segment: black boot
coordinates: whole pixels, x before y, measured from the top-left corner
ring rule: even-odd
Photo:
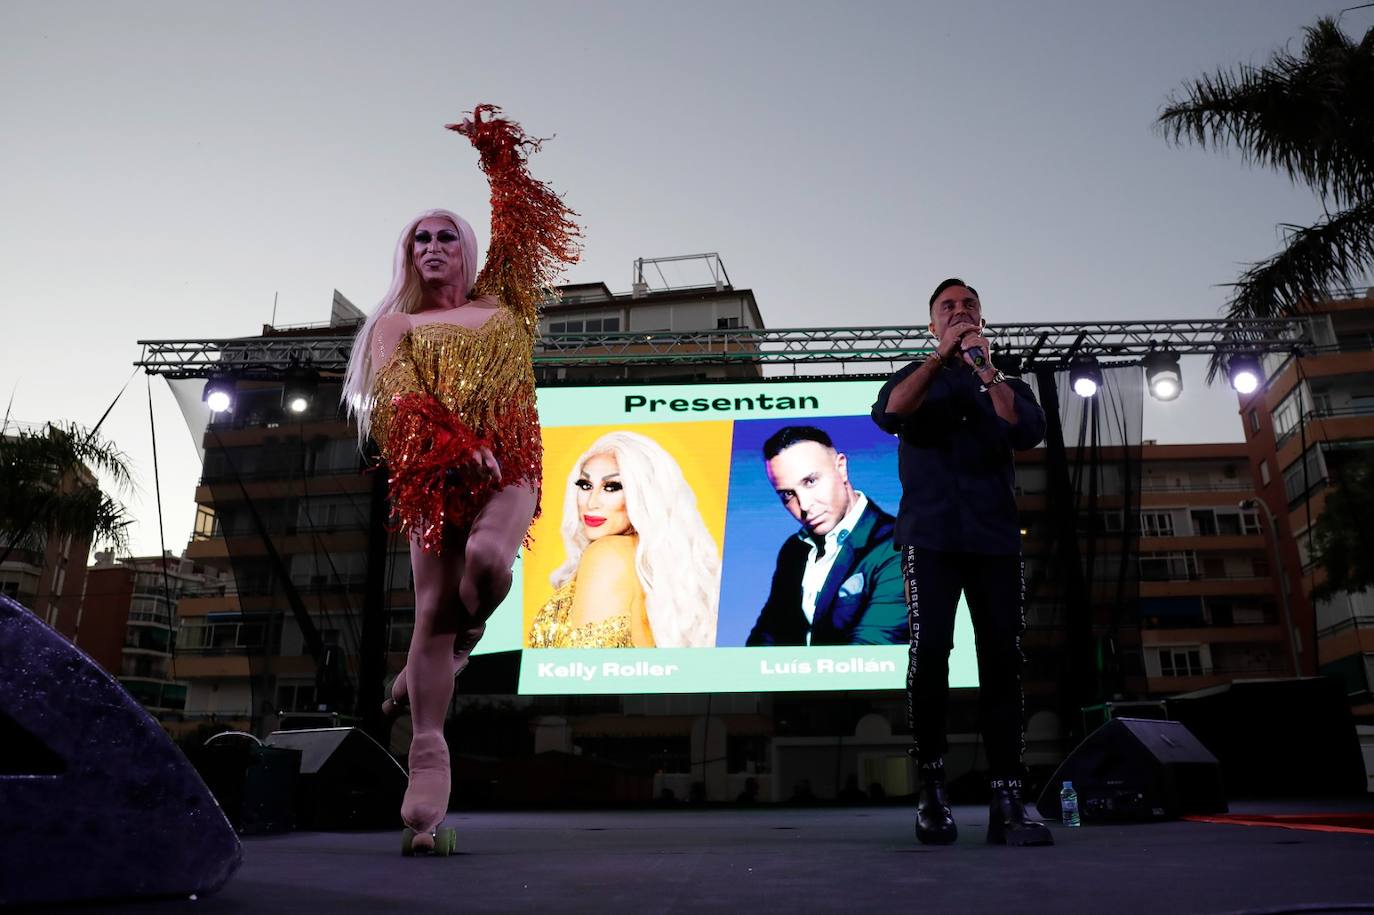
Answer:
[[[991,783],[992,795],[990,804],[987,840],[988,844],[1003,844],[1011,846],[1026,846],[1053,845],[1053,838],[1047,826],[1039,821],[1027,819],[1025,808],[1020,796],[1021,784],[1020,779],[994,779]]]
[[[918,795],[916,835],[921,844],[945,845],[954,843],[957,838],[957,829],[946,793],[943,778],[925,778]]]

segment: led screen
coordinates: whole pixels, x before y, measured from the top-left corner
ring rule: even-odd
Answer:
[[[519,691],[526,694],[564,694],[901,689],[906,675],[907,637],[904,593],[888,521],[900,504],[895,441],[868,418],[880,381],[843,380],[546,388],[538,392],[545,453],[541,513],[531,529],[531,548],[521,552],[511,595],[494,614],[479,652],[522,650]],[[950,663],[951,687],[977,686],[976,659],[967,608],[961,601]],[[824,551],[803,534],[799,515],[832,530]],[[846,496],[835,480],[847,476],[856,494],[851,512],[840,516]],[[815,441],[805,427],[822,430],[833,444],[833,452]],[[784,445],[770,464],[763,455],[770,438]]]

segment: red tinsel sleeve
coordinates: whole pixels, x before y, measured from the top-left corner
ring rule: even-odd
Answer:
[[[491,191],[491,242],[484,265],[474,284],[475,295],[493,295],[523,319],[532,335],[536,332],[539,304],[552,293],[553,283],[562,268],[576,262],[580,255],[581,230],[575,221],[576,215],[549,186],[530,175],[527,156],[539,149],[543,141],[528,137],[518,123],[502,117],[500,107],[480,103],[463,123],[446,125],[467,137],[480,154],[480,167],[488,177]]]

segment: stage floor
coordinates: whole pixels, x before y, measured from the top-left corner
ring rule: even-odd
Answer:
[[[446,822],[459,830],[457,857],[402,859],[398,833],[300,833],[244,839],[244,865],[220,893],[195,901],[169,900],[98,906],[101,912],[215,913],[525,911],[555,912],[814,911],[1021,912],[1210,913],[1291,911],[1343,904],[1374,911],[1374,836],[1179,821],[1145,825],[1054,827],[1055,847],[1017,849],[984,845],[986,808],[956,808],[961,837],[954,847],[922,847],[914,841],[911,810],[897,807],[453,813]],[[1351,802],[1252,802],[1232,805],[1233,813],[1374,812],[1374,801]]]

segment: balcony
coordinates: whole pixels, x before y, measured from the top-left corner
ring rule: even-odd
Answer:
[[[171,612],[165,611],[131,610],[128,617],[128,623],[150,624],[168,627],[172,625]]]
[[[1141,479],[1141,493],[1174,492],[1250,492],[1254,488],[1251,482],[1239,480],[1231,481],[1218,481],[1201,483],[1161,480]]]
[[[176,673],[179,680],[184,681],[200,679],[235,678],[248,678],[251,674],[250,662],[247,654],[228,655],[216,657],[203,657],[187,656],[179,651],[176,660]]]
[[[1153,695],[1173,695],[1211,687],[1226,685],[1236,680],[1288,677],[1292,675],[1288,667],[1273,665],[1241,668],[1227,667],[1205,667],[1198,671],[1191,671],[1186,674],[1147,676],[1147,689]]]
[[[1198,577],[1156,580],[1142,579],[1140,583],[1140,596],[1145,597],[1198,596],[1252,596],[1271,595],[1277,593],[1277,585],[1272,577],[1237,576],[1231,577]]]
[[[1276,449],[1281,448],[1300,434],[1303,428],[1319,421],[1332,421],[1330,427],[1320,426],[1315,429],[1309,428],[1305,432],[1309,443],[1324,439],[1323,432],[1331,432],[1343,429],[1347,424],[1341,423],[1342,420],[1356,420],[1374,417],[1374,404],[1339,407],[1316,407],[1304,413],[1294,425],[1276,437]],[[1361,428],[1366,424],[1360,423]],[[1343,437],[1336,434],[1336,438]]]
[[[1266,540],[1261,533],[1247,534],[1217,533],[1206,534],[1186,533],[1169,534],[1142,534],[1140,538],[1140,550],[1145,552],[1202,551],[1208,552],[1229,551],[1240,553],[1257,553],[1261,555],[1266,546]]]
[[[1367,630],[1374,631],[1374,617],[1366,616],[1350,616],[1333,624],[1320,628],[1317,633],[1319,638],[1331,637],[1341,633],[1356,630]]]
[[[1185,642],[1205,644],[1246,643],[1283,643],[1285,639],[1282,627],[1275,622],[1223,625],[1201,621],[1194,624],[1169,621],[1166,625],[1142,626],[1141,639],[1143,646],[1170,645]]]

